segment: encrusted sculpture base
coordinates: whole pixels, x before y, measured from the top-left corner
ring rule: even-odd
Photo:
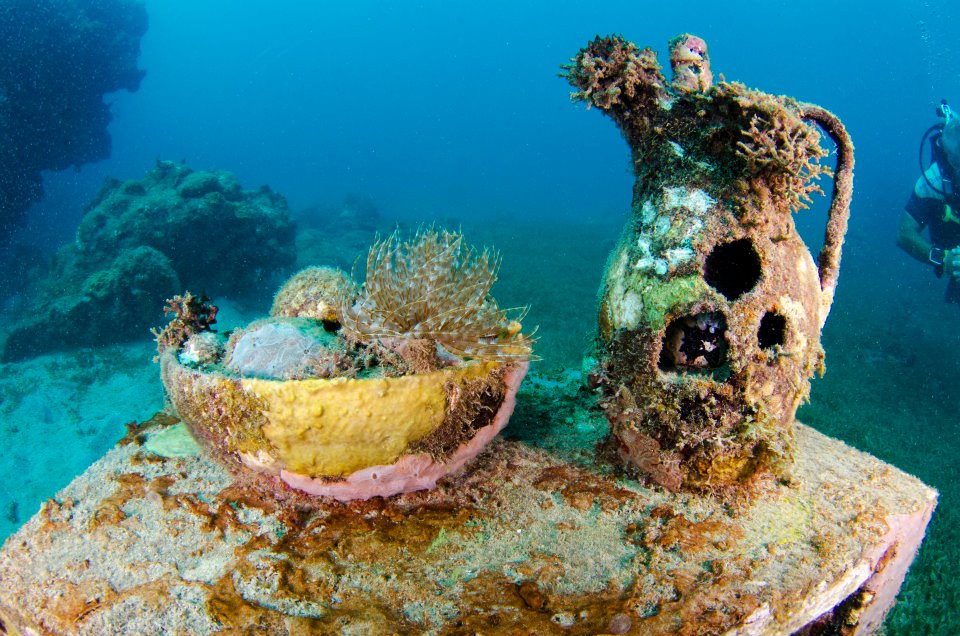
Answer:
[[[117,446],[44,506],[0,551],[0,633],[13,634],[461,634],[790,634],[816,621],[846,625],[833,633],[866,634],[875,630],[893,601],[935,505],[937,492],[894,468],[802,425],[797,429],[795,474],[789,484],[769,483],[739,502],[645,488],[607,465],[577,466],[525,443],[496,440],[467,471],[441,481],[437,490],[300,511],[280,507],[233,483],[222,467],[190,452],[190,445],[160,442],[177,437],[172,418],[157,418],[153,427]],[[150,452],[162,446],[169,458]]]

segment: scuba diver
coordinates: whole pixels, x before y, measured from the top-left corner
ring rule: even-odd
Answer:
[[[916,260],[931,265],[937,278],[945,275],[949,278],[944,301],[960,304],[960,190],[957,180],[960,176],[960,115],[954,114],[945,100],[937,107],[937,115],[942,120],[927,130],[921,143],[920,152],[921,175],[918,179],[901,217],[897,239],[898,246]],[[924,167],[924,148],[929,140],[931,151],[929,167]],[[923,234],[925,228],[929,230],[929,241]]]

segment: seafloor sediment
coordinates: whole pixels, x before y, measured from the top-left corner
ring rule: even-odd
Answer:
[[[890,528],[923,528],[936,495],[913,477],[803,426],[797,431],[797,459],[791,480],[769,483],[737,499],[669,493],[625,477],[589,447],[572,451],[552,442],[568,435],[591,438],[606,426],[601,414],[587,409],[554,410],[548,401],[572,387],[540,382],[527,392],[520,419],[536,413],[545,429],[544,450],[516,440],[498,440],[463,473],[441,481],[438,490],[311,509],[284,507],[234,483],[223,469],[176,441],[175,419],[163,417],[136,431],[50,501],[5,545],[0,557],[0,617],[9,633],[90,634],[332,633],[637,634],[790,633],[852,594],[844,615],[866,633],[880,621],[875,611],[862,584],[899,570],[916,548]],[[900,540],[896,556],[886,548]]]

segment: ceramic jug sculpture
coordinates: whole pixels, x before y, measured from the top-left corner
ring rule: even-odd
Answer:
[[[852,191],[853,146],[838,118],[822,108],[725,82],[714,83],[704,41],[685,34],[671,42],[672,83],[663,77],[655,53],[617,37],[598,38],[579,52],[565,72],[575,90],[573,97],[603,111],[617,123],[631,148],[635,176],[632,213],[609,263],[601,289],[599,314],[600,376],[606,391],[605,408],[621,457],[664,487],[718,488],[748,482],[759,473],[783,474],[789,471],[793,422],[798,405],[808,396],[810,378],[824,363],[819,334],[832,304]],[[816,264],[796,230],[792,214],[808,205],[822,175],[832,174],[820,163],[826,156],[818,126],[836,143],[837,163],[824,245]]]

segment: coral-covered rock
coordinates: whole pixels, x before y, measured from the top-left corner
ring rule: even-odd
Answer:
[[[158,300],[181,285],[168,257],[151,247],[142,246],[123,250],[102,269],[94,271],[74,288],[67,286],[61,288],[61,294],[43,305],[41,310],[31,313],[9,331],[3,350],[3,360],[8,361],[26,358],[63,347],[92,346],[141,337],[157,320]],[[75,293],[63,293],[71,289],[76,289]]]
[[[0,550],[0,618],[8,634],[99,636],[105,634],[400,634],[569,635],[874,634],[893,602],[937,502],[937,492],[899,470],[802,425],[797,430],[796,481],[772,484],[762,497],[730,498],[669,493],[623,477],[605,456],[497,439],[466,470],[441,480],[435,490],[347,504],[298,496],[294,506],[280,505],[274,492],[260,493],[203,457],[176,419],[161,414],[142,425],[48,502]],[[601,429],[591,398],[574,383],[537,382],[523,393],[526,415],[518,412],[520,429],[533,425],[553,439],[588,441],[573,429]]]
[[[243,296],[272,285],[271,275],[287,273],[295,263],[294,230],[285,199],[266,187],[255,190],[242,190],[234,175],[224,172],[195,171],[185,165],[160,160],[144,179],[124,182],[109,180],[88,207],[77,231],[76,252],[85,267],[95,267],[104,254],[111,254],[127,247],[145,245],[155,248],[169,257],[185,288],[202,291],[208,295]]]
[[[86,211],[78,229],[76,242],[61,249],[37,296],[30,301],[23,314],[29,317],[13,327],[2,355],[4,361],[70,346],[104,344],[142,335],[146,328],[159,322],[162,301],[185,288],[211,295],[250,297],[272,288],[275,280],[288,273],[295,261],[294,228],[284,198],[265,187],[255,190],[243,190],[232,173],[195,171],[184,165],[161,160],[143,179],[124,182],[109,178]]]

